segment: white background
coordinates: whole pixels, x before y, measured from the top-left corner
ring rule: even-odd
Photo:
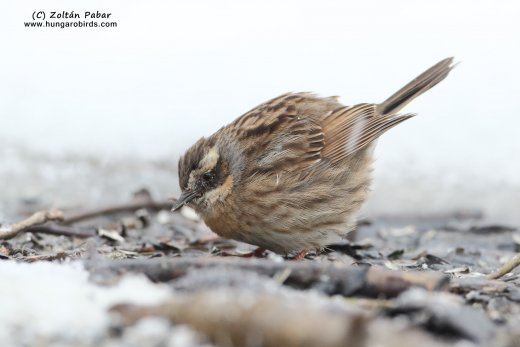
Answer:
[[[175,160],[186,147],[201,136],[207,135],[264,100],[287,91],[313,91],[325,96],[339,95],[344,104],[381,101],[425,69],[444,57],[455,56],[460,63],[446,80],[404,109],[420,115],[385,134],[378,143],[374,192],[366,213],[440,213],[456,209],[482,209],[490,216],[515,220],[520,200],[520,142],[518,138],[520,110],[520,30],[518,1],[415,1],[409,0],[387,1],[193,1],[126,1],[5,1],[0,4],[0,146],[21,144],[36,151],[55,154],[82,153],[109,160],[116,157],[165,158]],[[30,21],[32,12],[37,11],[102,11],[112,13],[111,19],[117,21],[118,28],[24,28],[23,21]]]

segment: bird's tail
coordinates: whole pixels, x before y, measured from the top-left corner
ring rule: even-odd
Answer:
[[[410,82],[387,99],[382,103],[377,106],[377,112],[382,115],[395,114],[411,101],[437,84],[446,77],[454,66],[453,63],[453,57],[449,57],[441,61],[434,65]]]

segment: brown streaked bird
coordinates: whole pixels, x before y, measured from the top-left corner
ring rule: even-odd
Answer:
[[[447,58],[434,65],[380,104],[364,103],[346,107],[337,101],[337,97],[322,98],[310,93],[287,93],[257,106],[207,138],[200,138],[179,160],[179,180],[182,193],[172,210],[178,209],[185,204],[195,209],[210,229],[222,237],[235,239],[283,254],[293,254],[321,248],[340,240],[355,227],[357,214],[369,191],[375,141],[384,132],[415,115],[398,113],[405,105],[443,80],[453,67],[453,58]]]

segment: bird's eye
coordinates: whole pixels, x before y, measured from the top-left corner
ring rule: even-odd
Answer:
[[[202,179],[207,182],[208,182],[213,180],[215,176],[213,172],[207,172],[203,174],[202,175]]]

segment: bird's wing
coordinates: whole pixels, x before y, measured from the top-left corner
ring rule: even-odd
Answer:
[[[344,106],[333,111],[322,118],[321,126],[325,139],[325,145],[321,153],[322,157],[330,160],[331,164],[338,164],[348,157],[371,143],[386,131],[401,122],[414,116],[414,114],[397,114],[381,115],[377,113],[377,105],[364,103],[352,106]]]
[[[340,164],[343,160],[365,147],[387,130],[414,115],[410,114],[398,115],[381,115],[377,113],[377,104],[360,104],[353,106],[343,106],[337,102],[335,98],[321,98],[309,93],[289,93],[268,101],[253,109],[237,119],[230,127],[242,145],[245,155],[255,159],[256,166],[254,170],[258,172],[301,171],[314,166],[318,163],[330,165]]]
[[[307,101],[313,99],[319,99],[308,93],[290,93],[271,100],[253,109],[239,118],[231,125],[232,131],[241,144],[245,155],[254,159],[255,167],[254,172],[273,172],[303,170],[321,160],[321,152],[325,146],[323,130],[319,123],[319,116],[311,113],[305,106]]]

